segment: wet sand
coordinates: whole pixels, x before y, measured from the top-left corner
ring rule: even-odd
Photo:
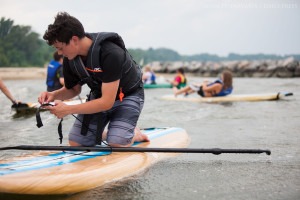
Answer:
[[[10,67],[0,67],[0,78],[4,80],[15,80],[34,79],[44,79],[46,78],[47,70],[46,68],[32,67],[25,68],[17,67],[19,68],[14,67],[8,68]]]

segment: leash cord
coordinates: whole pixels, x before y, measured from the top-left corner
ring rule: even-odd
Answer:
[[[38,128],[42,127],[43,125],[40,115],[40,109],[45,106],[55,106],[50,103],[45,103],[47,104],[42,104],[37,110],[36,114],[36,118],[37,124],[36,124]],[[59,123],[58,127],[58,131],[60,143],[61,145],[62,143],[63,136],[62,131],[62,124],[63,118],[62,118]],[[81,122],[82,125],[89,130],[92,134],[96,136],[96,133],[95,135],[94,130],[91,130],[88,125],[87,125],[77,117],[73,114],[71,115],[80,122]],[[111,148],[111,146],[106,142],[101,139],[101,143],[103,143],[109,147]]]

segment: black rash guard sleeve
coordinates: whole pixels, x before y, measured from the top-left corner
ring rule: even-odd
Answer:
[[[103,71],[101,79],[104,83],[107,83],[115,81],[121,79],[122,75],[122,69],[125,59],[125,54],[124,50],[117,45],[111,42],[105,42],[102,44],[100,56],[101,54],[101,61],[100,65],[102,66]]]

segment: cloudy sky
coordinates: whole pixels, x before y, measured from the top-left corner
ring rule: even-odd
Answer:
[[[14,20],[14,24],[31,26],[33,31],[43,35],[49,23],[53,23],[55,15],[60,11],[65,11],[79,19],[83,24],[87,32],[95,32],[108,31],[120,33],[124,40],[127,48],[140,48],[144,49],[165,47],[172,49],[183,55],[190,55],[202,53],[210,53],[225,56],[229,53],[250,54],[259,53],[285,55],[290,54],[300,54],[300,0],[0,0],[0,16]]]

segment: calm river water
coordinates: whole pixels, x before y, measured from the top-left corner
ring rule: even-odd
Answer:
[[[275,199],[296,200],[300,199],[300,79],[256,78],[234,78],[234,94],[264,93],[284,91],[292,92],[295,94],[286,100],[257,102],[238,102],[221,104],[193,103],[164,101],[159,99],[162,95],[173,93],[171,89],[158,89],[146,90],[146,102],[139,123],[139,127],[160,127],[173,126],[185,128],[191,139],[190,148],[251,148],[270,149],[272,153],[271,157],[264,154],[224,154],[220,155],[206,154],[183,154],[157,163],[142,173],[110,185],[70,196],[25,196],[0,194],[0,199],[62,199],[66,200],[127,199],[147,199],[151,200],[180,199],[226,199],[230,200],[237,199],[250,200]],[[10,109],[10,103],[1,92],[0,97],[0,128],[1,146],[6,146],[26,144],[47,145],[58,145],[57,127],[59,120],[45,112],[41,114],[45,127],[37,129],[34,115],[18,116]],[[6,84],[17,98],[26,102],[35,102],[39,93],[45,89],[45,80],[5,80]],[[66,133],[74,120],[72,116],[64,118],[63,129]],[[1,151],[0,160],[21,153],[15,151]],[[191,81],[203,81],[203,78],[189,77]],[[63,144],[67,144],[66,138]],[[86,93],[85,89],[82,96]]]

